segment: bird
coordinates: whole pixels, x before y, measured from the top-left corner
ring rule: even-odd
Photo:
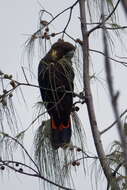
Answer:
[[[72,111],[73,105],[74,80],[75,74],[74,75],[74,70],[72,64],[72,59],[74,55],[75,51],[75,46],[69,42],[59,39],[58,41],[53,44],[47,54],[40,60],[38,68],[38,81],[42,100],[48,113],[50,117],[51,133],[51,142],[52,146],[54,149],[58,149],[60,147],[65,147],[70,143],[71,139],[72,131],[71,120],[70,116]]]

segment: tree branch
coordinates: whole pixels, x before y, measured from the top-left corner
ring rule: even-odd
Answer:
[[[39,174],[33,174],[35,173],[31,174],[33,173],[24,172],[23,169],[21,172],[20,170],[15,168],[16,167],[11,166],[6,163],[4,163],[5,166],[9,168],[18,173],[25,175],[39,178],[55,186],[65,190],[73,190],[70,188],[68,188],[60,185],[52,181],[51,181],[48,179],[44,177]]]
[[[87,21],[86,23],[85,2],[87,1],[81,0],[79,1],[80,9],[81,27],[83,39],[82,49],[83,55],[83,81],[84,85],[85,93],[87,99],[86,103],[91,126],[92,133],[93,135],[94,141],[98,155],[101,165],[108,182],[111,184],[112,184],[114,180],[114,184],[115,183],[114,178],[113,179],[111,168],[110,168],[105,154],[103,148],[101,140],[99,131],[97,125],[97,124],[94,107],[93,102],[92,94],[90,86],[89,68],[89,45],[87,27],[86,25]]]
[[[123,7],[126,14],[127,16],[127,1],[125,0],[120,1],[122,2]]]
[[[53,18],[46,26],[46,27],[50,24],[57,18],[62,14],[70,9],[72,13],[72,10],[76,5],[79,1],[80,0],[77,0],[74,4],[67,8],[62,11],[54,17]],[[33,34],[32,36],[36,36],[39,32],[41,32],[42,29],[44,29],[44,26],[42,27]],[[69,20],[69,22],[70,22],[70,21]]]
[[[15,138],[7,134],[4,134],[5,137],[9,138],[14,141],[19,145],[20,145],[20,146],[24,151],[28,157],[30,159],[37,169],[40,174],[40,172],[39,167],[37,165],[28,152],[22,144]],[[2,131],[1,134],[3,134]]]
[[[101,2],[102,13],[103,29],[103,41],[104,45],[105,61],[105,67],[107,80],[110,96],[113,110],[115,117],[117,121],[117,127],[120,137],[121,141],[124,154],[126,172],[127,175],[127,147],[126,138],[124,134],[123,127],[122,129],[122,124],[120,120],[119,115],[117,101],[119,94],[119,92],[116,92],[115,94],[114,89],[112,77],[112,73],[110,61],[108,58],[109,56],[108,45],[107,38],[106,34],[107,36],[107,31],[105,27],[104,9],[104,2]]]
[[[110,129],[116,124],[117,124],[117,120],[115,120],[112,124],[102,131],[99,133],[102,135]],[[119,118],[123,117],[127,112],[127,108],[123,113],[120,114]]]
[[[126,67],[127,67],[127,62],[123,61],[120,61],[111,57],[108,55],[108,59],[112,60],[113,61],[121,64]],[[106,56],[105,53],[104,53],[101,51],[93,49],[89,49],[89,51],[94,52],[100,54],[104,56]]]
[[[111,12],[107,17],[108,18],[103,19],[105,20],[103,21],[93,28],[91,30],[90,29],[88,33],[90,36],[91,33],[97,29],[101,28],[103,24],[103,22],[105,23],[114,13],[116,10],[120,2],[120,0],[118,0],[114,8]]]

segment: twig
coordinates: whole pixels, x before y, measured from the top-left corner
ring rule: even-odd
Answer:
[[[29,84],[25,71],[23,65],[21,68],[23,72],[25,79],[27,83],[28,84]]]
[[[22,144],[15,138],[7,134],[6,133],[6,137],[11,139],[16,142],[16,143],[20,145],[20,146],[24,151],[29,158],[36,167],[39,173],[40,173],[40,171],[37,165],[32,158],[28,152]],[[1,133],[2,135],[2,132]]]
[[[49,179],[46,178],[41,175],[38,167],[34,161],[31,157],[28,152],[22,144],[16,139],[12,137],[7,134],[6,136],[9,138],[10,138],[14,141],[21,146],[21,147],[25,152],[29,158],[37,168],[38,170],[38,174],[37,171],[30,167],[25,164],[19,162],[11,161],[4,161],[0,160],[0,162],[4,163],[3,164],[16,172],[18,172],[18,173],[30,176],[37,177],[44,180],[49,183],[51,183],[51,184],[56,186],[62,189],[69,190],[73,190],[70,188],[68,188],[60,185],[54,182],[49,180]],[[8,165],[8,163],[17,163],[21,164],[21,165],[26,167],[30,169],[36,173],[37,174],[33,174],[26,172],[22,171],[24,170],[20,171],[20,170],[15,168],[15,167]]]
[[[109,56],[108,55],[108,59],[113,60],[111,61],[117,62],[125,66],[127,66],[127,62],[121,61],[120,61]],[[106,56],[105,53],[102,52],[98,50],[93,49],[89,49],[89,51],[94,52],[100,54],[104,56]]]
[[[120,30],[127,29],[127,26],[116,26],[118,27],[114,26],[116,27],[106,27],[107,30]]]
[[[53,14],[48,11],[44,9],[40,11],[40,20],[42,16],[42,15],[44,12],[51,16],[53,18],[55,17],[52,15]]]
[[[17,165],[25,167],[31,170],[37,174],[39,173],[36,171],[36,170],[29,166],[21,162],[9,160],[3,160],[5,161],[1,160],[0,161],[2,164],[2,165],[15,164],[19,164]]]
[[[0,77],[0,80],[1,78],[3,82],[3,79],[12,81],[16,84],[15,87],[11,88],[12,89],[7,90],[1,95],[0,96],[1,98],[8,95],[10,93],[17,89],[19,86],[25,86],[38,88],[42,89],[56,92],[58,90],[62,91],[60,92],[68,93],[69,95],[69,93],[74,95],[75,96],[80,98],[81,99],[85,99],[85,95],[84,95],[81,93],[79,93],[79,94],[72,91],[65,90],[64,86],[57,87],[55,90],[46,88],[33,84],[30,84],[28,81],[27,83],[21,82],[18,81],[8,77],[9,78]]]
[[[66,32],[65,31],[66,36],[67,36],[72,40],[75,42],[77,41],[70,35]]]
[[[118,164],[118,165],[112,174],[113,176],[117,176],[115,175],[117,174],[119,169],[120,169],[121,166],[123,166],[124,162],[123,160],[122,162]]]
[[[76,7],[76,4],[80,1],[78,0],[73,4],[73,5],[65,9],[55,16],[54,16],[52,20],[50,21],[49,22],[46,26],[50,25],[52,22],[62,14],[70,9],[72,9],[75,5]],[[41,27],[43,28],[38,29],[33,35],[35,36],[45,27]]]
[[[22,174],[29,176],[36,177],[41,179],[55,186],[65,190],[73,190],[70,188],[68,188],[60,185],[52,181],[51,181],[48,179],[44,177],[39,174],[33,174],[22,171],[19,170],[7,164],[4,165],[13,170],[14,170],[14,171],[19,173]]]
[[[100,23],[96,26],[90,30],[89,30],[88,34],[90,35],[91,33],[97,29],[101,28],[103,26],[103,22],[104,23],[113,15],[117,8],[120,2],[120,0],[118,0],[114,8],[111,12],[107,17],[108,18],[106,18]]]
[[[65,27],[63,31],[63,35],[62,38],[63,38],[66,30],[71,20],[72,13],[73,7],[71,7],[70,10],[69,18]]]
[[[112,124],[102,131],[99,133],[102,135],[110,129],[116,124],[117,124],[117,120],[115,120]],[[119,118],[123,117],[127,112],[127,108],[123,113],[120,114]]]

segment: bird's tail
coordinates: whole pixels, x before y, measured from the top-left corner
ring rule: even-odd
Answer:
[[[67,125],[64,125],[62,122],[58,127],[56,124],[54,120],[52,118],[51,121],[51,139],[52,147],[56,149],[60,147],[67,147],[69,145],[71,138],[72,131],[71,130],[71,121],[70,118],[68,122]]]

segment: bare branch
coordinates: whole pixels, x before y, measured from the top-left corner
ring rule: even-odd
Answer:
[[[10,160],[0,160],[0,163],[3,163],[1,164],[0,165],[6,165],[7,166],[9,164],[14,164],[18,166],[24,167],[31,170],[37,174],[39,173],[36,171],[36,170],[29,166],[21,162],[16,161],[12,160],[14,161]]]
[[[115,125],[117,124],[117,120],[115,120],[112,124],[102,131],[99,133],[102,135],[110,129]],[[127,112],[127,108],[123,113],[120,114],[119,118],[123,117]]]
[[[29,84],[25,71],[23,65],[21,68],[23,72],[25,79],[27,83],[28,84]]]
[[[120,30],[127,29],[127,26],[117,26],[113,27],[104,27],[108,30]]]
[[[117,174],[119,169],[120,169],[120,167],[124,165],[124,162],[121,162],[121,164],[120,162],[113,173],[113,176],[117,176],[115,175]]]
[[[54,181],[51,181],[48,179],[40,175],[40,173],[36,174],[33,173],[33,174],[26,172],[22,171],[24,170],[20,171],[21,170],[17,169],[14,167],[10,165],[7,164],[9,163],[4,162],[4,165],[9,168],[18,173],[25,175],[39,178],[55,186],[65,190],[73,190],[70,188],[65,187],[53,182]]]
[[[107,81],[109,89],[110,96],[113,110],[114,112],[115,117],[117,121],[117,127],[120,137],[122,145],[122,146],[124,153],[125,163],[126,173],[127,175],[127,147],[126,138],[124,134],[124,131],[123,130],[121,121],[119,117],[118,106],[117,101],[119,94],[119,92],[116,92],[115,94],[114,89],[112,77],[112,73],[110,61],[108,58],[109,56],[108,45],[107,38],[106,33],[107,35],[107,31],[105,27],[104,9],[104,2],[101,3],[102,10],[102,14],[103,28],[103,39],[104,45],[105,61],[105,66]]]
[[[23,145],[24,144],[22,144],[15,138],[7,134],[6,135],[4,134],[7,138],[9,138],[14,141],[19,145],[20,145],[20,146],[24,151],[28,157],[30,159],[37,169],[40,174],[39,168],[35,162],[30,155],[26,149]],[[2,132],[1,133],[2,135]]]
[[[90,86],[89,68],[89,45],[87,28],[86,23],[85,2],[87,1],[81,0],[79,2],[80,6],[80,10],[81,26],[82,33],[83,39],[82,49],[83,55],[83,78],[85,93],[87,99],[86,103],[88,111],[91,127],[91,128],[93,135],[94,141],[99,158],[101,165],[108,182],[111,184],[114,182],[115,184],[114,178],[113,180],[112,173],[111,168],[110,168],[104,152],[101,140],[99,131],[97,125],[97,124],[94,107],[93,102],[92,94]]]
[[[109,56],[108,55],[108,59],[109,59],[113,61],[121,64],[126,67],[127,67],[127,62],[123,61],[120,61]],[[104,56],[106,56],[105,53],[102,52],[98,50],[93,49],[89,49],[89,51],[94,52],[100,54]]]
[[[50,25],[52,22],[62,14],[70,9],[70,10],[74,9],[72,8],[75,7],[79,1],[80,0],[77,0],[73,5],[65,9],[55,16],[53,18],[46,26]],[[33,35],[36,36],[40,31],[41,33],[41,31],[44,27],[43,25],[43,27],[36,31]],[[70,21],[69,20],[69,22],[70,22]]]
[[[123,0],[121,1],[126,14],[127,16],[127,1],[125,0]]]
[[[65,33],[68,26],[71,20],[73,8],[75,5],[70,7],[70,12],[68,20],[66,25],[63,31],[63,34],[62,39],[64,37],[64,33]]]
[[[108,19],[109,20],[112,15],[113,15],[117,8],[120,2],[120,0],[118,0],[114,8],[111,13],[107,16],[108,17],[103,20],[105,21],[103,21],[93,28],[90,30],[89,29],[89,33],[88,31],[89,35],[94,31],[97,29],[101,28],[103,26],[103,22],[105,23]]]

